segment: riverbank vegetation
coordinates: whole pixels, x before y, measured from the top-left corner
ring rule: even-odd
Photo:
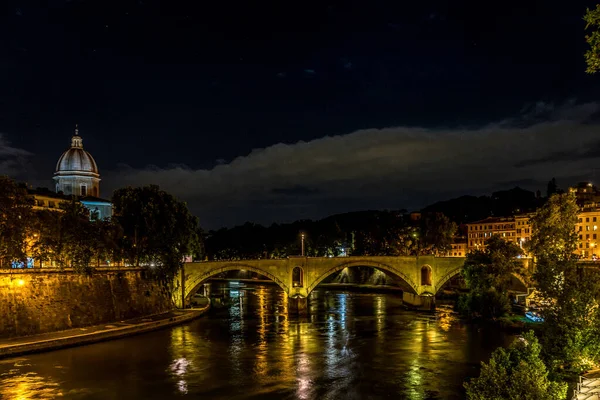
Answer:
[[[507,241],[498,236],[493,236],[487,241],[485,250],[476,250],[468,254],[463,267],[462,273],[469,292],[460,296],[457,305],[459,312],[464,315],[474,318],[496,319],[507,315],[511,309],[511,302],[508,295],[508,290],[514,275],[523,276],[524,269],[522,264],[516,257],[522,254],[522,250],[515,244]]]
[[[186,204],[154,185],[136,188],[129,187],[117,190],[112,197],[114,216],[108,219],[100,219],[96,213],[84,207],[76,197],[64,198],[55,209],[34,207],[34,199],[25,186],[0,175],[0,258],[2,267],[27,266],[27,259],[31,257],[37,262],[50,262],[59,268],[70,267],[81,272],[90,272],[95,266],[114,265],[148,266],[154,276],[167,282],[180,270],[185,256],[202,257],[202,234],[196,217],[190,214]]]
[[[466,395],[468,400],[520,400],[524,399],[535,400],[565,400],[568,384],[550,380],[548,371],[541,358],[541,347],[534,333],[530,331],[522,336],[519,340],[515,340],[507,349],[501,348],[496,349],[488,363],[482,363],[482,369],[479,377],[465,383]]]
[[[596,268],[584,268],[578,261],[575,251],[578,245],[578,234],[573,228],[577,221],[578,206],[573,194],[554,194],[532,219],[532,239],[527,249],[535,256],[535,271],[530,277],[543,306],[539,311],[545,322],[537,326],[535,338],[531,332],[524,337],[529,346],[523,351],[523,344],[515,344],[507,350],[498,349],[488,364],[483,363],[480,377],[465,385],[469,399],[497,398],[516,399],[526,398],[537,399],[564,399],[566,395],[562,389],[569,382],[575,382],[576,376],[600,364],[600,306],[600,274]],[[467,259],[463,272],[466,281],[473,293],[468,296],[477,298],[479,292],[495,291],[488,301],[494,305],[481,311],[479,303],[461,299],[462,313],[477,313],[486,318],[497,318],[507,313],[503,307],[506,298],[496,292],[505,273],[519,273],[506,258],[511,252],[504,246],[500,252],[496,240],[490,240],[491,249],[483,254],[475,254]],[[519,379],[531,365],[535,366],[528,375],[531,379]],[[503,379],[510,379],[510,390],[501,389]],[[494,392],[485,384],[493,381],[500,391]],[[520,358],[525,351],[530,353],[525,362]],[[509,358],[522,361],[508,362]],[[551,382],[564,382],[557,386]],[[481,270],[476,270],[478,264]]]

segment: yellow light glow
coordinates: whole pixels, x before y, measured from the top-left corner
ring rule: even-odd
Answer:
[[[18,279],[16,282],[18,286],[23,286],[25,283],[23,279]]]

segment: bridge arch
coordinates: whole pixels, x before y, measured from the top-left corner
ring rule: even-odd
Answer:
[[[413,290],[415,294],[418,294],[418,286],[413,279],[400,270],[385,264],[364,259],[366,260],[355,260],[344,262],[333,267],[320,274],[318,277],[307,286],[307,294],[310,294],[316,287],[319,284],[325,279],[331,275],[344,269],[350,267],[358,267],[363,266],[375,268],[389,273],[394,276],[398,277],[406,283]]]
[[[287,294],[289,293],[289,289],[285,282],[280,279],[266,270],[242,263],[232,263],[230,264],[222,265],[201,273],[192,272],[186,275],[185,299],[187,300],[196,289],[207,280],[214,276],[223,272],[245,270],[254,272],[268,278],[274,282]]]

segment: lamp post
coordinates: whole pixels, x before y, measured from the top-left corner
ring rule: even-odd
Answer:
[[[305,248],[304,244],[305,240],[305,233],[301,233],[301,256],[304,257],[305,253]]]
[[[412,236],[415,240],[417,242],[417,246],[416,257],[418,258],[420,254],[420,243],[419,236],[417,232],[413,232]]]

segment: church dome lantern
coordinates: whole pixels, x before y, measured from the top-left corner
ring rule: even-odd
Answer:
[[[60,157],[56,165],[56,171],[53,178],[56,184],[56,192],[62,192],[66,195],[87,196],[99,197],[100,193],[99,183],[100,181],[100,174],[96,162],[90,153],[84,150],[83,145],[83,140],[76,125],[74,134],[71,139],[71,147],[64,152]]]

